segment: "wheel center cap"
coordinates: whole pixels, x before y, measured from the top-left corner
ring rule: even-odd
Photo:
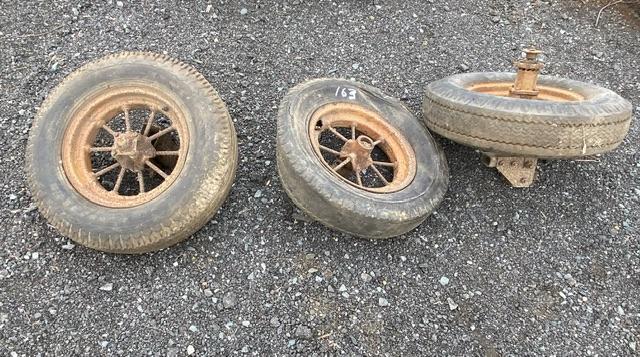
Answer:
[[[361,135],[355,139],[350,139],[345,143],[340,152],[340,158],[342,159],[351,158],[351,164],[354,171],[361,172],[373,163],[373,161],[370,154],[374,147],[372,139],[365,135]]]
[[[157,152],[147,137],[135,132],[127,132],[125,133],[118,133],[114,139],[114,148],[112,152],[112,155],[123,168],[136,172],[141,171],[144,167],[147,160],[154,157]]]

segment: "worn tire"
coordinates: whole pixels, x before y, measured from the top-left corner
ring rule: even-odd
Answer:
[[[475,84],[489,82],[514,82],[515,73],[467,73],[454,75],[434,82],[427,86],[423,104],[423,119],[430,130],[459,143],[480,149],[485,152],[519,156],[547,158],[569,158],[608,152],[620,145],[629,129],[632,108],[630,103],[610,90],[582,82],[540,75],[538,85],[557,88],[581,95],[583,100],[563,102],[511,98],[476,92],[466,89]]]
[[[337,79],[316,79],[301,84],[290,90],[280,104],[277,126],[277,167],[283,187],[293,202],[308,215],[327,226],[352,235],[369,238],[386,238],[400,235],[413,229],[424,221],[442,200],[448,186],[448,169],[445,157],[441,149],[422,125],[401,103],[373,87],[355,82]],[[335,97],[335,93],[338,86],[354,88],[358,91],[357,99],[351,102],[376,112],[405,137],[415,152],[417,168],[415,177],[408,186],[396,192],[380,194],[362,190],[343,181],[326,168],[314,152],[308,133],[311,116],[318,108],[326,104],[346,101]]]
[[[237,164],[237,147],[234,127],[224,103],[205,78],[190,66],[160,54],[127,52],[108,56],[90,63],[75,71],[53,90],[43,103],[32,124],[26,157],[26,171],[31,194],[42,215],[64,235],[85,246],[106,252],[121,253],[143,253],[168,247],[188,237],[206,223],[217,211],[227,196],[232,184]],[[172,184],[156,198],[139,206],[124,208],[111,208],[93,203],[77,192],[68,180],[61,163],[61,151],[65,129],[77,105],[102,89],[116,86],[122,83],[143,83],[158,87],[184,110],[189,134],[189,148],[182,171]]]

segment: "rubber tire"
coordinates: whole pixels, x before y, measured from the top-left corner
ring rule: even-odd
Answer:
[[[301,84],[290,90],[280,104],[277,126],[277,168],[285,190],[295,205],[311,217],[329,227],[356,236],[370,238],[388,238],[408,232],[423,222],[442,200],[448,186],[448,167],[443,152],[420,122],[398,101],[370,86],[355,82],[337,79],[316,79]],[[314,151],[308,134],[309,120],[316,109],[326,104],[343,101],[336,98],[335,93],[338,86],[358,89],[356,103],[380,114],[390,124],[404,136],[415,151],[417,166],[416,176],[408,186],[397,192],[383,194],[366,191],[348,184],[326,169]]]
[[[116,253],[143,253],[165,248],[185,239],[209,221],[222,204],[231,188],[237,165],[237,145],[234,127],[224,103],[205,78],[190,66],[160,54],[127,52],[108,56],[88,64],[75,71],[53,90],[43,103],[33,122],[27,147],[26,168],[30,190],[39,211],[58,230],[78,243],[97,250]],[[61,149],[64,133],[75,105],[91,92],[112,84],[123,79],[151,83],[162,88],[183,107],[190,135],[189,151],[181,174],[167,190],[153,200],[139,206],[128,208],[108,208],[91,202],[79,194],[66,179],[61,162]]]
[[[455,75],[433,82],[427,86],[423,104],[423,119],[430,130],[452,140],[487,152],[518,156],[546,158],[569,158],[608,152],[620,145],[628,131],[631,119],[632,104],[610,90],[582,82],[546,76],[539,76],[539,84],[573,91],[582,95],[585,101],[559,102],[502,97],[466,90],[471,85],[484,82],[514,82],[514,73],[466,73]]]

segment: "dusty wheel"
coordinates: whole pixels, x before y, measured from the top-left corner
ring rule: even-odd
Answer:
[[[441,150],[421,124],[403,105],[373,87],[350,81],[334,79],[318,79],[301,84],[290,90],[281,103],[278,117],[277,158],[278,169],[283,186],[294,203],[309,215],[327,226],[358,236],[373,238],[386,238],[402,234],[422,223],[443,198],[448,182],[448,170],[445,158]]]
[[[92,62],[72,73],[46,99],[34,120],[27,150],[26,169],[33,198],[43,215],[61,232],[79,243],[98,250],[120,253],[140,253],[161,249],[183,240],[207,222],[221,206],[231,187],[237,163],[237,146],[234,128],[224,104],[209,83],[192,67],[162,55],[147,53],[121,53]]]
[[[614,149],[621,143],[629,129],[632,108],[630,103],[612,91],[586,83],[547,76],[540,76],[538,82],[539,95],[537,99],[508,98],[510,88],[517,75],[509,73],[470,73],[455,75],[433,82],[427,86],[423,106],[424,121],[432,131],[463,144],[478,148],[485,152],[507,155],[546,158],[568,158],[603,153]]]

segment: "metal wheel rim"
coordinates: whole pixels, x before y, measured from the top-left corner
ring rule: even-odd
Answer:
[[[536,97],[530,100],[541,100],[559,102],[581,101],[585,99],[584,96],[572,91],[561,88],[551,86],[537,85],[536,88],[539,92]],[[487,82],[475,83],[465,88],[468,90],[480,93],[503,97],[509,97],[510,95],[509,90],[513,87],[513,82],[508,82],[491,81]]]
[[[189,132],[184,113],[176,102],[159,89],[148,85],[116,85],[99,91],[88,98],[83,99],[73,112],[63,137],[62,152],[62,168],[66,177],[77,192],[89,201],[106,207],[117,208],[130,208],[150,202],[168,189],[180,175],[185,164],[189,143]],[[126,133],[133,133],[127,114],[136,109],[147,109],[151,111],[143,130],[138,133],[136,150],[129,150],[124,156],[122,147],[116,148],[116,137],[124,137]],[[152,153],[147,144],[173,131],[177,132],[179,139],[179,149],[171,152],[155,150],[152,157],[147,157]],[[163,179],[162,183],[150,190],[146,189],[144,176],[141,170],[134,171],[123,157],[128,159],[132,155],[144,161],[142,170],[152,170]],[[124,196],[119,193],[121,183],[127,171],[133,171],[137,176],[139,191],[137,195]],[[95,151],[110,152],[116,163],[102,168],[93,168],[90,154]],[[169,175],[149,160],[154,157],[163,155],[178,156],[175,165]],[[114,139],[113,147],[93,147],[100,129],[106,130]],[[120,170],[112,190],[107,190],[99,181],[99,177],[116,169]],[[169,118],[171,126],[155,133],[150,133],[150,129],[160,114]],[[107,125],[120,113],[124,113],[126,128],[125,132],[118,132]],[[145,154],[138,155],[140,145],[146,148]]]
[[[416,172],[416,161],[415,154],[410,144],[403,135],[384,120],[381,115],[358,105],[350,103],[331,103],[318,108],[310,118],[308,131],[310,140],[317,157],[326,169],[334,175],[350,185],[363,190],[376,193],[390,193],[399,191],[408,186],[414,179]],[[321,134],[327,130],[344,143],[340,151],[320,144]],[[370,170],[382,182],[382,186],[370,187],[363,181],[362,176],[366,170]],[[389,160],[388,162],[373,160],[369,151],[369,160],[365,158],[367,149],[374,150],[376,147],[383,151]],[[323,152],[334,156],[340,160],[340,164],[334,165],[326,161]],[[380,171],[381,167],[393,170],[393,176],[390,182]],[[356,179],[352,181],[340,173],[351,169]],[[348,128],[352,136],[348,137],[338,132],[337,128]],[[364,167],[365,171],[355,170]]]

